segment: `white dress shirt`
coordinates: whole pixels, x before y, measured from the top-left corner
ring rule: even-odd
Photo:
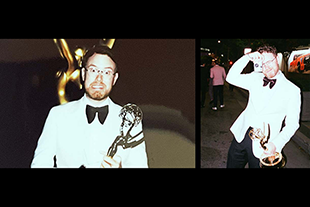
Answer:
[[[92,123],[88,125],[86,114],[86,105],[92,105],[85,94],[80,100],[70,102],[66,104],[53,107],[50,111],[41,135],[38,141],[31,167],[53,167],[54,162],[53,158],[56,154],[57,163],[57,167],[70,167],[77,168],[81,166],[99,168],[103,159],[103,153],[106,154],[109,148],[115,139],[120,133],[119,129],[123,119],[119,117],[119,113],[122,107],[116,104],[108,97],[106,101],[100,105],[109,105],[109,113],[103,125],[98,121],[98,112]],[[124,149],[118,145],[116,156],[120,156],[122,167],[148,167],[145,145],[144,141],[136,147]],[[140,122],[138,126],[134,127],[130,133],[133,136],[142,131],[142,123]],[[135,140],[140,140],[144,136],[142,132]]]
[[[300,89],[288,80],[286,78],[280,70],[273,79],[277,79],[275,86],[271,89],[269,88],[269,84],[263,88],[263,81],[264,75],[261,73],[254,72],[247,74],[240,74],[249,61],[247,57],[243,56],[233,65],[228,74],[226,81],[233,85],[240,87],[249,91],[249,98],[247,106],[234,123],[230,129],[239,143],[244,139],[246,131],[250,127],[263,129],[263,124],[265,121],[265,127],[266,137],[268,132],[267,125],[269,122],[270,126],[270,138],[269,142],[273,142],[276,147],[276,151],[280,152],[285,145],[295,133],[299,126],[299,119],[301,102]],[[252,147],[254,155],[259,158],[263,152],[263,151],[258,140],[252,142]],[[285,125],[280,133],[283,120],[285,120]]]

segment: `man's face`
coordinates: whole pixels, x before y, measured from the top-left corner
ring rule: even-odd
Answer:
[[[106,99],[109,95],[118,78],[118,73],[114,74],[116,66],[112,59],[109,56],[101,54],[96,54],[96,53],[88,59],[86,66],[86,71],[83,67],[82,72],[82,77],[84,81],[85,92],[88,97],[94,100],[101,101]]]
[[[262,64],[262,71],[265,76],[270,79],[271,78],[272,78],[277,74],[279,70],[279,66],[278,62],[277,57],[276,57],[271,53],[263,52],[262,55],[264,56],[264,60]]]

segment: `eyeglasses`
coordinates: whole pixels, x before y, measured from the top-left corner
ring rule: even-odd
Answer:
[[[85,67],[85,70],[89,72],[90,75],[94,76],[96,75],[97,77],[97,74],[100,74],[105,77],[111,77],[117,73],[118,72],[113,72],[113,70],[112,69],[108,69],[100,70],[96,68],[91,66],[92,67]]]
[[[264,63],[262,63],[262,67],[267,67],[265,66],[270,65],[270,63],[272,63],[276,58],[275,56],[275,58]]]

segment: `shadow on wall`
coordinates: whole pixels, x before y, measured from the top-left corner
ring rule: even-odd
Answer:
[[[195,129],[194,124],[191,123],[183,116],[181,112],[174,109],[171,109],[164,106],[148,105],[140,105],[144,115],[143,121],[144,131],[148,156],[149,164],[150,168],[195,168]]]
[[[154,105],[141,105],[139,106],[142,110],[144,115],[143,120],[143,126],[146,128],[151,128],[164,129],[178,132],[194,143],[195,143],[195,125],[188,121],[183,115],[181,111],[164,106]]]

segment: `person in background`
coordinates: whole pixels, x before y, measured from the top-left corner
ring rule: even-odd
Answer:
[[[207,89],[210,96],[211,101],[209,104],[213,102],[213,94],[212,83],[212,79],[210,79],[210,70],[212,66],[211,65],[212,59],[207,59],[206,62],[205,60],[201,66],[201,72],[200,76],[201,80],[201,108],[204,108],[205,106],[205,102]]]
[[[207,80],[208,76],[207,72],[206,63],[203,63],[200,67],[201,71],[200,76],[201,80],[200,78],[201,87],[200,85],[201,93],[201,108],[204,108],[205,106],[206,93],[207,85]]]
[[[210,73],[210,78],[213,79],[213,105],[212,110],[217,111],[217,107],[218,97],[219,95],[220,103],[220,108],[224,108],[225,107],[224,103],[223,94],[223,90],[224,82],[226,78],[226,73],[224,68],[218,65],[216,61],[213,61],[212,64],[213,67],[211,68]]]

